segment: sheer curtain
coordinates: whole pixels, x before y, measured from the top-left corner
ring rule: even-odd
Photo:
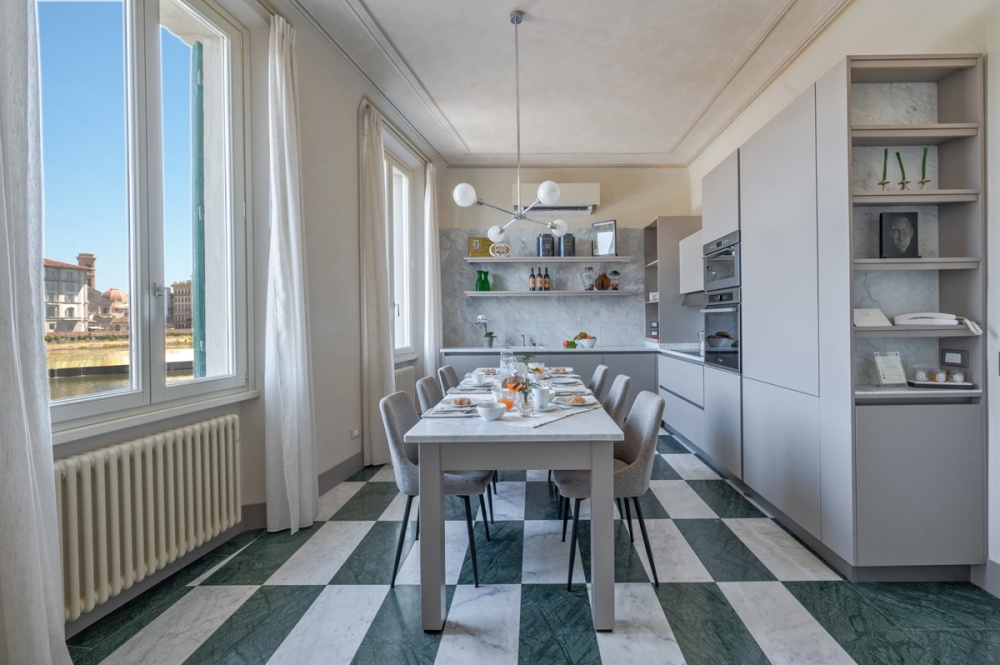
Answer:
[[[424,279],[425,308],[424,323],[424,348],[423,352],[424,374],[435,376],[438,368],[442,338],[442,330],[440,264],[436,170],[433,164],[428,163],[425,168],[424,225],[425,272]]]
[[[272,16],[268,65],[270,238],[265,339],[265,359],[264,380],[267,524],[269,532],[291,528],[292,533],[313,523],[318,505],[318,488],[312,393],[308,301],[302,222],[302,204],[300,172],[297,68],[294,52],[295,32],[281,16]]]
[[[71,663],[65,640],[51,432],[44,336],[42,247],[43,249],[41,155],[37,27],[34,0],[5,0],[0,3],[0,144],[0,315],[5,323],[0,328],[0,453],[0,532],[5,542],[0,560],[0,663]]]
[[[364,465],[382,464],[390,461],[388,444],[378,405],[380,399],[395,390],[394,377],[392,331],[391,325],[392,299],[390,295],[386,227],[384,156],[382,136],[382,116],[367,100],[363,100],[360,112],[360,193],[359,210],[360,214],[362,353],[361,373]]]

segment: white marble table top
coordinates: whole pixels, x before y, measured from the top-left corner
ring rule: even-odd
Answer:
[[[625,435],[602,408],[584,412],[535,428],[520,427],[506,424],[503,418],[496,421],[487,421],[479,417],[423,419],[404,435],[405,442],[422,443],[442,443],[459,442],[473,444],[504,442],[539,441],[622,441]]]

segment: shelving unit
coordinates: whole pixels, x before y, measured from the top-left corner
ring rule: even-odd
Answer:
[[[863,271],[914,270],[976,270],[980,265],[981,259],[974,257],[930,257],[928,258],[902,259],[854,259],[853,262],[855,270]]]
[[[593,264],[616,263],[627,263],[633,260],[633,256],[584,256],[562,257],[465,257],[465,261],[472,264],[487,263],[523,263],[532,264],[589,263]]]
[[[464,291],[465,295],[469,297],[532,297],[565,296],[602,297],[627,296],[633,295],[633,292],[620,290],[595,290],[591,291],[579,290],[551,290],[547,291]]]
[[[937,205],[951,203],[975,202],[980,198],[980,189],[940,189],[938,190],[898,190],[856,191],[853,195],[853,205],[858,206],[930,205]]]
[[[643,228],[643,266],[645,339],[652,342],[665,341],[693,341],[697,339],[697,331],[702,329],[701,315],[698,307],[686,305],[680,291],[680,241],[699,230],[701,226],[701,217],[685,217],[659,216]],[[650,300],[650,292],[659,293],[659,300]],[[658,337],[652,337],[652,330],[657,330]]]

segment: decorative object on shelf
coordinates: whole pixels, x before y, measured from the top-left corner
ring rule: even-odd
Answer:
[[[542,257],[550,257],[554,256],[555,248],[554,236],[550,233],[543,233],[538,235],[537,242],[537,256]]]
[[[495,242],[502,242],[507,228],[515,222],[521,220],[532,222],[549,228],[554,236],[559,237],[566,233],[568,226],[564,219],[557,219],[552,222],[543,222],[526,216],[538,203],[549,206],[558,202],[560,194],[559,185],[552,181],[545,181],[538,187],[536,201],[525,208],[521,204],[521,173],[520,122],[519,67],[518,27],[523,20],[524,12],[516,10],[510,14],[510,21],[514,26],[515,62],[515,93],[517,160],[517,197],[518,203],[512,211],[487,203],[478,197],[474,187],[468,183],[460,183],[453,191],[453,198],[456,204],[462,207],[477,205],[493,208],[511,216],[511,220],[501,227],[497,225],[491,227],[488,232],[489,238]]]
[[[880,185],[882,190],[887,190],[887,186],[891,183],[887,179],[887,168],[888,152],[888,148],[885,148],[884,151],[882,179],[878,184]]]
[[[480,291],[487,292],[491,290],[488,271],[484,270],[477,270],[477,279],[475,287],[475,291]]]
[[[511,246],[505,243],[494,243],[490,245],[489,254],[494,257],[499,258],[509,257],[511,252]]]
[[[898,184],[900,185],[900,190],[908,190],[908,185],[910,181],[906,179],[905,171],[902,160],[900,151],[896,151],[896,155],[897,159],[900,169],[901,176],[901,180]]]
[[[598,276],[595,281],[595,289],[602,291],[609,290],[611,287],[611,280],[606,272],[601,272]]]
[[[899,352],[892,351],[890,352],[874,352],[874,358],[881,386],[905,385],[907,381],[902,366]]]
[[[926,186],[930,181],[926,176],[926,165],[927,161],[928,147],[923,147],[923,153],[921,169],[921,178],[918,182],[920,190],[924,190]]]
[[[618,291],[620,287],[621,277],[621,272],[618,270],[612,270],[608,275],[610,279],[610,289],[614,291]]]
[[[568,233],[558,238],[558,256],[563,257],[571,257],[575,256],[575,239],[573,235]]]
[[[592,224],[593,241],[592,242],[592,256],[616,256],[617,252],[617,245],[616,220],[608,220],[610,221],[596,222]]]
[[[597,273],[592,266],[586,266],[580,275],[582,286],[585,291],[591,291],[595,290],[595,284],[597,277]]]
[[[918,258],[918,216],[916,212],[892,212],[880,214],[880,233],[879,258],[897,259],[902,258]]]
[[[494,333],[488,330],[488,318],[484,315],[478,315],[475,321],[475,325],[482,325],[484,329],[484,347],[492,348],[495,337]]]
[[[942,348],[940,351],[940,364],[944,367],[956,367],[965,369],[969,368],[969,350],[951,349]]]
[[[491,243],[490,239],[486,237],[480,237],[470,236],[468,240],[468,256],[473,257],[485,257],[490,255]]]

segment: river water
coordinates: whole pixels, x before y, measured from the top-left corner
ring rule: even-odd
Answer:
[[[49,379],[50,400],[54,401],[77,397],[87,396],[124,390],[129,388],[129,377],[128,373],[116,374],[95,375],[53,378]],[[167,371],[167,382],[171,383],[193,379],[193,369]]]

